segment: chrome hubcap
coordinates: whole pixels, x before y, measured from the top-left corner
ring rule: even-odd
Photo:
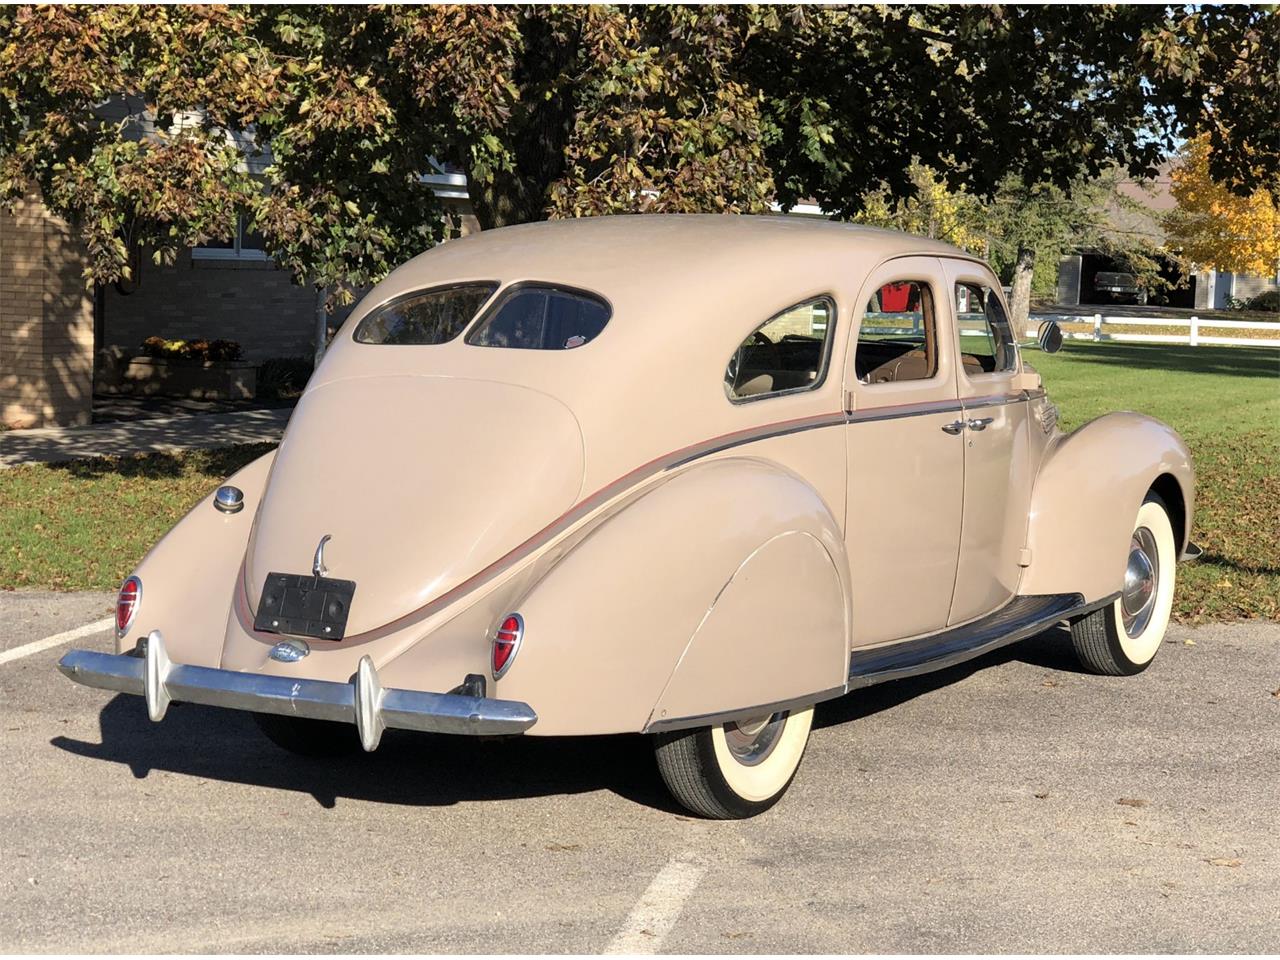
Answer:
[[[786,720],[787,713],[777,713],[739,722],[725,724],[724,729],[726,743],[732,756],[740,763],[747,766],[753,766],[760,763],[772,752],[778,741]]]
[[[1122,621],[1127,634],[1131,638],[1141,635],[1150,620],[1155,604],[1159,572],[1158,550],[1154,536],[1148,528],[1142,527],[1134,532],[1131,542],[1121,602]]]

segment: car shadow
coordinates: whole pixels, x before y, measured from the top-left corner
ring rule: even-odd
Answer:
[[[1263,564],[1257,564],[1249,562],[1243,563],[1220,554],[1205,550],[1196,561],[1197,564],[1220,566],[1226,567],[1237,572],[1253,575],[1275,575],[1280,574],[1280,568]]]
[[[49,741],[54,747],[82,757],[125,765],[140,780],[156,770],[311,795],[322,808],[333,808],[339,798],[412,806],[445,806],[467,801],[528,798],[609,790],[633,802],[674,813],[684,813],[666,791],[657,772],[652,748],[646,736],[472,738],[388,730],[376,752],[317,759],[299,757],[274,746],[258,729],[252,717],[240,712],[192,704],[173,704],[161,725],[149,722],[143,699],[121,694],[106,703],[99,716],[101,744],[60,736]]]
[[[658,773],[650,740],[643,736],[473,738],[387,730],[376,753],[319,759],[298,757],[272,745],[245,713],[191,704],[174,703],[162,724],[151,724],[142,698],[118,694],[99,712],[100,744],[59,735],[50,740],[52,746],[81,757],[127,766],[135,777],[143,780],[156,770],[311,795],[322,808],[334,808],[339,798],[409,806],[444,806],[471,801],[530,798],[607,790],[637,804],[680,815],[689,815],[669,796]],[[813,726],[823,729],[866,717],[961,680],[982,669],[1015,660],[1052,670],[1080,672],[1066,629],[1058,628],[944,671],[862,689],[818,706]]]

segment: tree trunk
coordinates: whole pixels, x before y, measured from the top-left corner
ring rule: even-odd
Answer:
[[[326,288],[322,286],[315,286],[316,296],[314,320],[314,365],[318,367],[327,348],[328,336],[328,313],[326,307]]]
[[[560,22],[553,10],[534,8],[520,21],[525,51],[515,70],[515,80],[524,95],[503,131],[495,131],[513,157],[513,170],[493,169],[491,182],[481,184],[467,168],[469,198],[482,230],[546,219],[551,185],[565,175],[565,150],[574,129],[576,99],[574,89],[563,79],[570,74],[578,53],[578,37],[563,30],[567,23]]]
[[[1011,320],[1015,336],[1019,340],[1028,327],[1032,279],[1035,263],[1035,249],[1020,246],[1017,252],[1012,282],[1010,305],[1012,315]]]

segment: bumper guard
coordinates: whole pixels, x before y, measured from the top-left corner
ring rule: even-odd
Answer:
[[[72,680],[87,686],[144,696],[151,721],[161,721],[171,700],[243,710],[356,724],[365,751],[375,750],[386,728],[469,735],[503,735],[523,732],[535,723],[538,715],[523,702],[382,687],[370,656],[361,658],[353,683],[262,675],[170,662],[160,631],[152,631],[147,638],[145,657],[73,649],[61,659],[57,667]]]

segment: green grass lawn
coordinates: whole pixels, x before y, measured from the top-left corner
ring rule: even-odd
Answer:
[[[1181,566],[1175,613],[1182,621],[1252,618],[1280,619],[1280,349],[1237,347],[1186,347],[1150,344],[1090,343],[1068,341],[1060,353],[1050,356],[1031,349],[1024,355],[1042,374],[1051,397],[1060,407],[1063,429],[1071,429],[1105,413],[1123,408],[1148,414],[1173,426],[1190,446],[1197,475],[1197,499],[1193,538],[1206,552],[1198,562]]]
[[[1207,552],[1198,563],[1182,566],[1176,611],[1183,621],[1261,617],[1280,620],[1280,349],[1068,342],[1060,354],[1049,356],[1030,349],[1026,357],[1041,370],[1067,430],[1112,410],[1130,409],[1156,416],[1178,429],[1192,449],[1199,480],[1194,538]],[[271,445],[250,445],[212,452],[201,451],[0,470],[0,584],[51,589],[114,589],[145,552],[194,502],[210,491],[222,478],[269,449]]]

